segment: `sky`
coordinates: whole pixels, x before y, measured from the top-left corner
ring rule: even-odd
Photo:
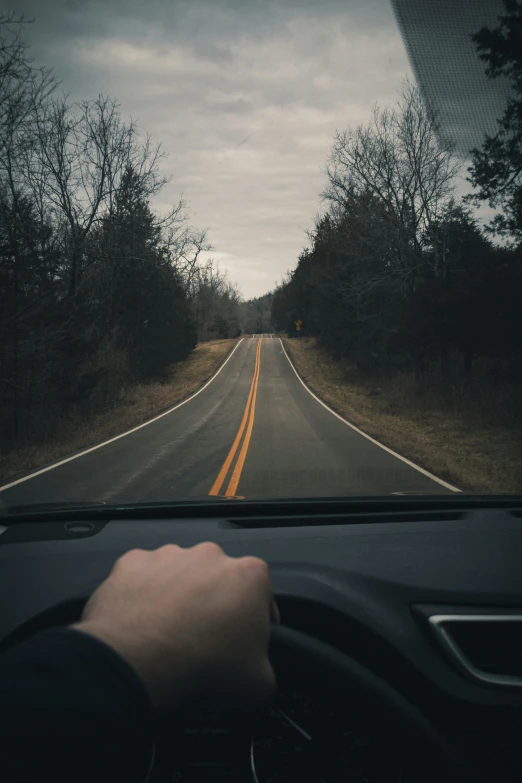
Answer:
[[[324,169],[335,131],[366,121],[373,103],[393,103],[403,80],[413,75],[390,0],[11,0],[9,7],[35,20],[25,33],[37,64],[52,65],[64,91],[79,100],[96,97],[100,93],[118,98],[124,116],[130,116],[169,153],[161,168],[171,179],[155,206],[163,210],[183,194],[190,206],[191,219],[198,228],[208,228],[213,257],[247,299],[268,292],[295,263],[307,240],[305,233],[321,208],[320,194],[325,184]]]

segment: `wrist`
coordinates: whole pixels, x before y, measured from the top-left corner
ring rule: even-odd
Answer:
[[[153,706],[156,710],[177,707],[185,702],[189,694],[190,673],[180,664],[176,665],[172,650],[158,655],[157,644],[139,639],[135,636],[128,638],[126,634],[119,633],[112,628],[96,621],[86,620],[71,625],[70,628],[90,635],[113,649],[135,672],[145,687]]]

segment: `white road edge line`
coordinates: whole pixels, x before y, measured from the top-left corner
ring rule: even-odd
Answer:
[[[348,421],[338,414],[321,400],[320,398],[316,396],[301,378],[286,351],[281,339],[279,337],[282,349],[290,365],[299,381],[312,397],[328,411],[346,425],[367,439],[387,452],[436,482],[454,492],[461,492],[461,490],[446,482],[427,471],[406,458],[395,452],[370,436]]]
[[[171,413],[193,399],[206,389],[210,385],[223,369],[244,339],[242,337],[237,344],[216,372],[199,390],[189,397],[176,405],[151,419],[119,435],[46,467],[41,469],[0,487],[1,492],[30,479],[60,466],[96,450],[128,435],[154,422]]]

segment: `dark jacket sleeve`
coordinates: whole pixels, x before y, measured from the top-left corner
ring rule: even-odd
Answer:
[[[145,687],[133,669],[109,646],[83,632],[67,628],[57,628],[41,632],[0,655],[0,778],[6,783],[45,781],[76,783],[103,781],[134,783],[146,780],[152,763],[154,750],[152,709]]]

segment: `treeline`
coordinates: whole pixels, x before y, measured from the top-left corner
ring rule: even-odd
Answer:
[[[241,303],[240,308],[240,316],[241,332],[248,334],[257,334],[270,333],[273,331],[272,322],[272,302],[273,294],[270,292],[266,294]]]
[[[72,412],[87,416],[113,403],[130,382],[162,376],[170,364],[186,357],[198,340],[236,336],[239,332],[239,294],[212,262],[200,263],[201,254],[211,249],[205,232],[191,227],[183,198],[165,214],[156,214],[150,204],[168,182],[161,172],[162,149],[122,117],[117,102],[102,96],[76,104],[61,94],[52,70],[34,67],[23,40],[24,20],[11,15],[0,16],[0,396],[0,435],[3,448],[50,434],[59,418]]]
[[[303,320],[302,335],[313,335],[338,358],[347,358],[365,372],[382,376],[402,371],[415,372],[420,379],[430,374],[449,390],[451,378],[471,385],[478,372],[503,384],[522,385],[522,247],[520,243],[522,224],[522,195],[520,162],[522,154],[522,86],[520,62],[522,51],[513,46],[502,48],[502,27],[493,38],[482,31],[475,38],[484,59],[491,58],[499,72],[513,73],[514,96],[500,121],[496,143],[486,138],[483,150],[473,150],[470,181],[478,190],[468,199],[457,198],[457,178],[461,163],[441,144],[436,117],[425,104],[418,89],[407,82],[395,107],[375,108],[368,124],[336,134],[326,171],[325,213],[318,217],[307,248],[301,254],[296,268],[274,293],[272,312],[273,327],[296,337],[294,321]],[[482,230],[469,206],[484,199],[505,210]],[[517,6],[506,29],[520,31],[521,9]],[[495,148],[496,171],[489,166],[484,150]],[[501,232],[501,245],[492,240]]]

